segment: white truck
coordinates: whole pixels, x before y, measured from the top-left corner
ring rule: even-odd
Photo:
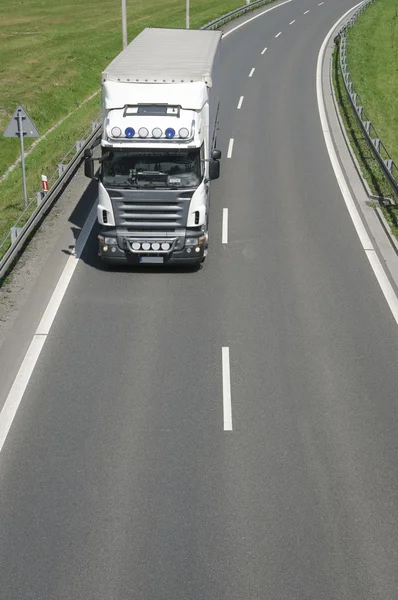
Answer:
[[[146,28],[110,64],[102,74],[102,96],[103,128],[99,174],[98,211],[99,233],[99,256],[108,263],[123,263],[198,264],[204,260],[207,253],[209,212],[209,182],[219,177],[221,152],[215,148],[219,107],[218,80],[221,40],[220,31]],[[92,150],[85,150],[85,175],[94,179],[96,170]]]

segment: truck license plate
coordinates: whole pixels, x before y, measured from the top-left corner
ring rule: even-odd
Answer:
[[[141,256],[139,260],[140,260],[140,263],[162,263],[164,262],[164,258],[163,257],[149,256]]]

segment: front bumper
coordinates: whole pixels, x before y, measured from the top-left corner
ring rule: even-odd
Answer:
[[[100,257],[105,263],[112,264],[149,265],[173,265],[180,264],[193,265],[201,263],[205,256],[206,246],[204,243],[193,246],[185,246],[182,248],[176,248],[171,243],[171,249],[167,252],[157,252],[153,251],[147,252],[141,249],[138,251],[132,251],[132,242],[136,241],[118,237],[114,239],[117,243],[111,244],[107,244],[102,241],[104,236],[99,235],[99,248],[98,253]]]

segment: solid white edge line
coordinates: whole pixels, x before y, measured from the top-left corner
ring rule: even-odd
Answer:
[[[46,340],[46,336],[41,336],[35,334],[26,353],[0,414],[0,452],[1,452],[9,432],[25,391],[42,349]]]
[[[279,32],[279,33],[275,35],[275,38],[278,38],[281,34],[283,32]]]
[[[249,77],[253,77],[252,76],[255,70],[255,68],[252,68],[250,72]]]
[[[296,23],[295,22],[295,20],[294,20],[290,22],[289,25]]]
[[[322,68],[326,47],[333,33],[344,18],[364,2],[360,2],[348,10],[333,26],[328,33],[323,42],[318,55],[316,74],[316,90],[319,114],[323,133],[326,145],[334,172],[344,200],[360,241],[375,275],[396,322],[398,325],[398,299],[393,288],[379,259],[361,218],[344,176],[333,142],[327,119],[322,86]]]
[[[223,208],[222,223],[222,243],[227,245],[228,241],[228,208]]]
[[[240,24],[235,27],[222,35],[222,38],[224,38],[242,27],[247,24],[254,20],[275,9],[288,3],[292,2],[292,0],[285,0],[285,1],[281,3],[271,7],[254,16]]]
[[[231,158],[232,156],[234,142],[234,138],[230,138],[229,145],[228,144],[227,158]]]
[[[39,324],[12,385],[0,414],[0,454],[3,447],[24,394],[46,340],[49,332],[78,262],[92,229],[95,220],[97,208],[97,204],[95,202],[89,215],[84,224],[76,243],[76,250],[75,254],[69,257]]]
[[[244,97],[245,96],[241,96],[238,103],[237,108],[238,110],[241,109]]]
[[[267,47],[265,47],[261,53],[262,56],[267,50]]]
[[[222,347],[222,369],[223,391],[223,415],[224,431],[232,431],[232,414],[231,393],[230,370],[230,366],[229,347]]]

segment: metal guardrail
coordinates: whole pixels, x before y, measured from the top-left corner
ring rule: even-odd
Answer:
[[[357,10],[352,14],[350,18],[339,31],[335,39],[338,43],[339,55],[339,62],[342,76],[347,94],[361,129],[375,157],[397,196],[398,196],[398,167],[380,138],[377,131],[366,112],[360,96],[356,90],[350,73],[348,69],[347,50],[347,41],[346,30],[353,27],[361,13],[376,0],[365,0]]]
[[[49,192],[38,191],[30,200],[26,208],[20,215],[18,219],[11,228],[10,232],[0,242],[0,252],[7,244],[11,244],[0,262],[0,285],[14,263],[21,253],[25,245],[43,217],[50,209],[76,169],[80,164],[84,154],[84,150],[92,145],[101,134],[102,122],[96,121],[93,125],[87,138],[77,142],[67,153],[63,158],[57,169],[49,179]],[[200,28],[210,30],[218,28],[232,20],[244,15],[248,12],[267,4],[274,2],[276,0],[254,0],[254,1],[228,13],[208,23]]]

